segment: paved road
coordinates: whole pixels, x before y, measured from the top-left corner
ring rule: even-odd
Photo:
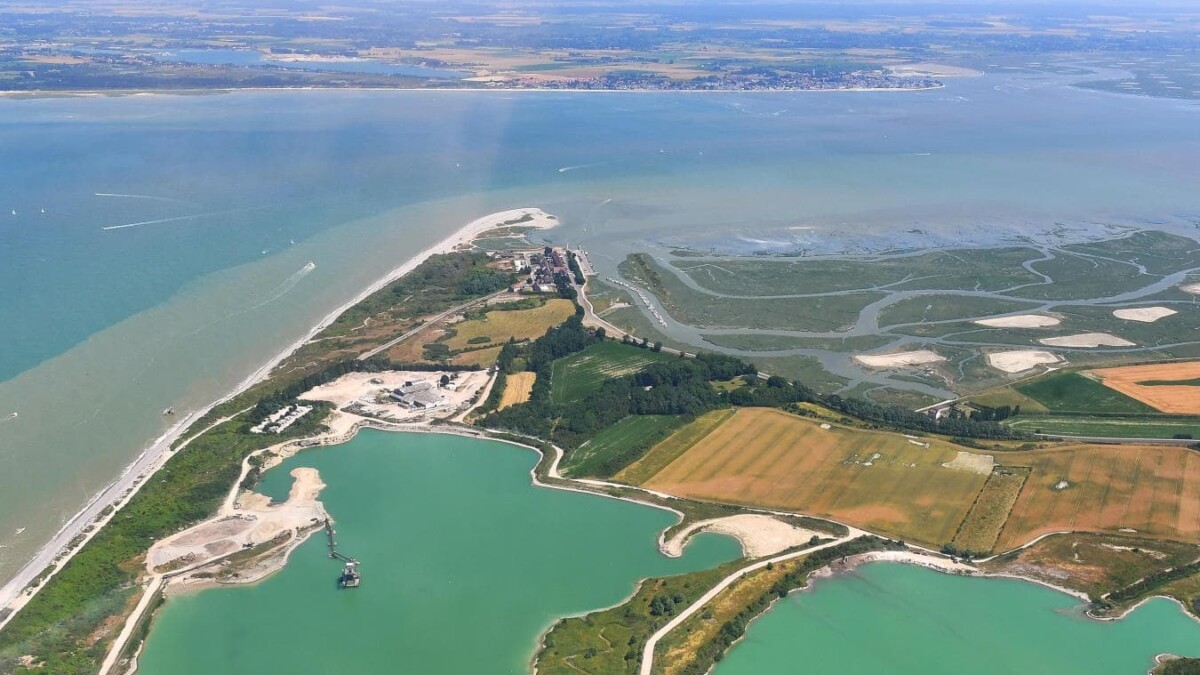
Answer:
[[[366,352],[355,358],[360,361],[367,360],[418,333],[441,320],[481,303],[485,303],[508,292],[508,290],[503,290],[449,309],[427,320],[417,327],[382,345]]]
[[[1111,437],[1089,436],[1080,436],[1057,434],[1034,434],[1039,437],[1050,440],[1055,439],[1093,443],[1116,444],[1140,444],[1163,445],[1188,445],[1200,443],[1197,439],[1172,439],[1150,438]]]

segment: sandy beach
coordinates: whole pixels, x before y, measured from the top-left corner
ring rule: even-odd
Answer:
[[[0,589],[0,606],[19,610],[32,595],[23,593],[32,581],[51,563],[58,562],[58,569],[108,521],[99,514],[110,505],[117,510],[131,498],[150,476],[160,469],[169,457],[171,445],[188,431],[191,424],[219,405],[228,401],[269,376],[270,372],[297,349],[317,335],[348,309],[412,270],[432,256],[451,252],[489,230],[509,225],[515,225],[546,230],[559,224],[557,218],[535,207],[523,207],[489,214],[469,222],[439,242],[417,254],[383,276],[327,315],[303,336],[290,344],[240,382],[234,389],[201,409],[185,413],[182,419],[142,452],[122,473],[118,479],[102,490],[65,524],[53,538]],[[0,624],[0,630],[15,614],[14,610]],[[82,531],[91,524],[97,524],[88,534]],[[529,220],[518,223],[514,222],[527,216]]]
[[[830,536],[825,534],[795,526],[768,515],[750,514],[740,514],[727,517],[695,522],[681,530],[665,542],[661,548],[666,555],[678,558],[693,535],[702,532],[718,532],[735,538],[741,543],[745,556],[755,558],[773,555],[790,548],[808,543],[813,537]]]

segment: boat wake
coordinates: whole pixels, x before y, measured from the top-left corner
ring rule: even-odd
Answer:
[[[183,221],[238,213],[265,208],[267,207],[252,207],[250,208],[243,208],[209,212],[149,220],[101,227],[100,229],[106,231],[124,229],[149,225]]]
[[[173,198],[150,195],[115,193],[104,193],[96,192],[93,196],[108,198],[120,198],[135,199],[185,204],[190,203],[185,200]]]
[[[213,320],[197,328],[187,335],[194,335],[216,324],[259,309],[280,299],[294,288],[309,274],[316,269],[316,264],[312,261],[308,261],[302,268],[288,277],[266,293],[263,299],[252,305]]]
[[[558,173],[563,174],[572,171],[589,168],[592,168],[614,163],[613,161],[601,161],[603,162],[598,162],[580,165],[576,165],[563,167],[557,169]]]

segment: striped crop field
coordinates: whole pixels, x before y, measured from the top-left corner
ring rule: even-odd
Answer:
[[[796,511],[841,521],[890,536],[939,546],[951,541],[987,478],[986,472],[943,467],[965,449],[937,439],[906,437],[900,434],[852,429],[834,425],[824,428],[818,422],[773,409],[743,407],[643,483],[648,487],[685,497]],[[654,453],[670,445],[669,439],[641,461],[652,462]]]
[[[1005,458],[1006,464],[1031,466],[1032,471],[1000,535],[997,550],[1006,550],[1020,545],[1042,534],[1060,531],[1124,532],[1191,542],[1200,542],[1200,453],[1176,446],[1084,445],[1022,453]]]

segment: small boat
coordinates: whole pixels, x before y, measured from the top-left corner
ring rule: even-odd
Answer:
[[[18,535],[22,534],[26,529],[25,527],[21,527],[16,529],[15,534]]]
[[[175,410],[173,407],[169,407],[165,409],[164,409],[162,413],[164,415],[171,415],[175,414]]]
[[[41,214],[45,214],[46,212],[45,208],[41,208],[40,211]]]
[[[17,216],[18,215],[16,210],[14,208],[11,212],[12,217],[13,216]]]

